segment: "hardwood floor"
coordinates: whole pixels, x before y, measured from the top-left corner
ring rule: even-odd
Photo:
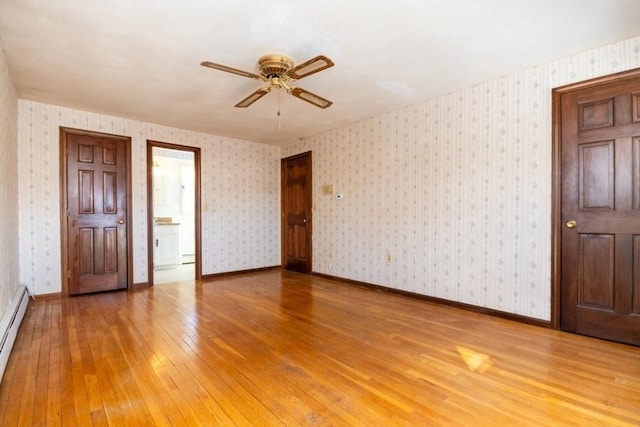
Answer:
[[[185,282],[126,292],[114,292],[30,303],[0,388],[0,426],[108,425],[113,426],[151,425],[354,426],[508,425],[527,426],[553,425],[632,426],[640,425],[640,348],[545,329],[320,278],[276,270],[196,282]]]

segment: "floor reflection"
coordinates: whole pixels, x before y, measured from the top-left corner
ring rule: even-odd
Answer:
[[[493,359],[489,355],[477,352],[473,350],[460,346],[456,346],[458,352],[470,371],[475,372],[483,373],[489,370],[493,363]]]

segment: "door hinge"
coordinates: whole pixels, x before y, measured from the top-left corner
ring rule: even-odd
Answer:
[[[67,274],[67,278],[70,278],[70,269],[68,269]]]

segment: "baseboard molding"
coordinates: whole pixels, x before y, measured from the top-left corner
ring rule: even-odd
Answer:
[[[455,301],[440,298],[373,284],[339,277],[316,272],[311,273],[316,276],[353,285],[369,288],[378,291],[402,295],[413,298],[436,304],[448,306],[469,311],[492,316],[540,327],[551,328],[551,322],[516,314]]]
[[[130,289],[130,290],[134,290],[146,288],[150,287],[150,286],[149,282],[139,282],[137,283],[133,283]]]
[[[62,298],[62,293],[60,292],[55,292],[57,293],[52,293],[42,294],[32,295],[32,297],[34,301],[39,301],[54,300]]]
[[[241,270],[227,272],[217,273],[202,275],[202,281],[210,280],[214,280],[214,279],[228,276],[244,274],[260,272],[282,268],[280,265],[277,266],[273,266],[257,268],[253,269]],[[140,282],[138,283],[134,283],[131,288],[134,290],[146,288],[150,286],[149,282]]]
[[[19,328],[25,313],[29,302],[29,295],[26,286],[20,284],[14,293],[5,313],[0,321],[0,383],[2,378],[13,346],[18,333]]]
[[[227,272],[208,274],[202,276],[203,281],[215,279],[230,276],[244,274],[261,272],[278,269],[282,269],[280,265],[276,265],[278,266],[273,266],[257,268],[253,269],[241,270]]]

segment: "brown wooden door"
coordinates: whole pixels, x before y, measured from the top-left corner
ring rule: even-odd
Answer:
[[[640,73],[631,76],[580,88],[561,95],[561,147],[561,292],[560,325],[562,330],[633,344],[640,345]]]
[[[284,268],[309,274],[312,270],[312,245],[311,206],[312,208],[311,153],[309,152],[281,160],[282,182],[282,260]]]
[[[70,133],[66,133],[67,161],[67,223],[68,289],[70,295],[127,288],[127,279],[127,167],[126,142],[122,139]]]

